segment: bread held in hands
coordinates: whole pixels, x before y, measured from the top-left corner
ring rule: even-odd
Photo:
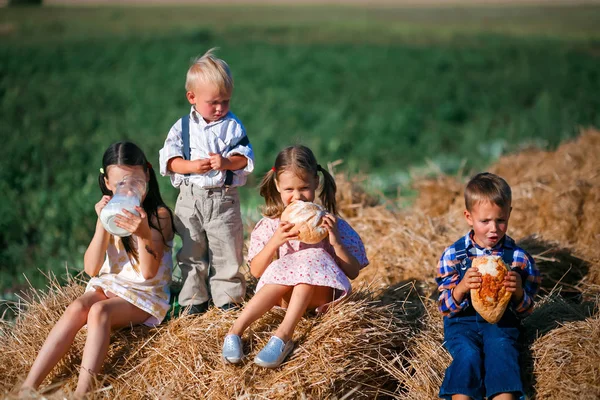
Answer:
[[[494,324],[498,322],[502,317],[511,298],[511,292],[507,291],[503,281],[510,270],[500,256],[483,256],[472,259],[472,267],[477,267],[482,276],[482,283],[480,289],[470,289],[472,304],[476,311],[488,322]]]
[[[327,228],[323,224],[323,218],[328,212],[321,206],[311,202],[306,202],[299,200],[295,200],[288,205],[280,216],[281,221],[286,221],[295,224],[294,229],[298,230],[298,240],[308,244],[314,244],[320,242],[328,236]]]

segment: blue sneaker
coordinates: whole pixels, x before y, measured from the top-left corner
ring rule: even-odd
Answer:
[[[228,334],[224,340],[222,351],[222,356],[225,361],[232,364],[236,364],[240,362],[244,356],[242,342],[240,336],[233,334]]]
[[[294,348],[294,344],[292,340],[290,340],[286,343],[281,339],[275,336],[272,336],[267,344],[257,355],[254,360],[257,365],[268,368],[274,368],[278,367],[291,352]]]

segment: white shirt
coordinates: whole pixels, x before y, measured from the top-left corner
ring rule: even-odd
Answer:
[[[251,144],[244,145],[239,144],[246,135],[245,129],[240,121],[233,113],[229,112],[222,118],[216,121],[208,123],[198,114],[192,105],[189,120],[190,148],[190,160],[209,158],[209,153],[217,153],[225,157],[237,154],[245,156],[248,162],[244,169],[232,171],[234,175],[231,187],[240,186],[246,184],[247,176],[254,170],[254,156]],[[172,185],[177,188],[183,183],[186,178],[183,174],[178,174],[168,170],[167,165],[169,160],[176,157],[184,157],[181,118],[172,127],[168,134],[163,147],[159,153],[160,175],[165,176],[170,176]],[[205,188],[223,187],[226,177],[226,171],[218,171],[212,170],[204,174],[189,174],[189,183]]]

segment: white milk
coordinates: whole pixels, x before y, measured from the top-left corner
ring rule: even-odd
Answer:
[[[130,232],[117,226],[115,222],[115,218],[117,214],[125,215],[122,211],[124,209],[129,211],[134,214],[139,216],[139,213],[135,209],[135,207],[141,205],[138,199],[134,197],[122,196],[116,195],[109,202],[102,210],[100,214],[100,219],[105,229],[111,234],[122,237],[131,236]]]
[[[122,181],[117,183],[114,195],[100,213],[100,220],[107,231],[114,235],[122,237],[131,236],[130,232],[117,226],[115,222],[115,218],[117,214],[126,215],[121,211],[124,209],[138,216],[140,215],[135,209],[136,206],[140,206],[142,197],[146,189],[146,182],[142,180],[129,176],[125,176]]]

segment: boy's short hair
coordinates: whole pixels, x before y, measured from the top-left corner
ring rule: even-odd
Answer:
[[[469,182],[464,190],[465,206],[468,211],[472,211],[472,207],[476,204],[488,201],[495,204],[501,208],[510,207],[512,200],[512,192],[510,187],[504,179],[497,175],[487,172],[476,174]]]
[[[212,48],[203,55],[193,60],[192,64],[189,68],[187,74],[185,87],[186,91],[192,91],[197,84],[208,83],[216,85],[221,95],[231,96],[233,89],[233,81],[228,64],[224,61],[214,56],[216,48]]]

